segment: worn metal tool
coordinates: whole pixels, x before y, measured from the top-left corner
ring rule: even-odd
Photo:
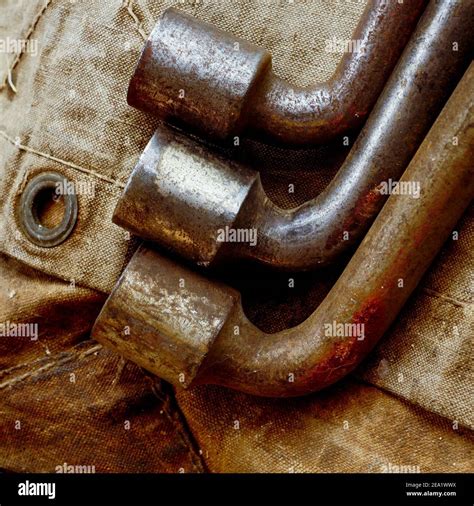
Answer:
[[[474,64],[472,64],[411,162],[402,179],[405,184],[420,185],[419,199],[409,193],[391,196],[359,248],[326,298],[308,319],[296,327],[271,335],[266,334],[249,322],[242,309],[239,293],[173,262],[146,248],[137,251],[111,294],[94,326],[92,337],[116,350],[121,354],[176,385],[188,386],[198,383],[216,383],[253,394],[268,396],[294,396],[316,391],[333,383],[355,368],[388,328],[430,264],[474,195]]]
[[[153,112],[166,121],[192,130],[199,135],[217,139],[224,139],[244,133],[280,144],[295,145],[306,145],[324,142],[351,128],[361,125],[369,113],[398,59],[426,4],[426,0],[392,1],[370,0],[350,43],[350,51],[345,53],[333,77],[327,82],[306,88],[293,87],[271,72],[271,57],[268,52],[173,8],[166,10],[148,39],[129,87],[128,102],[139,109]]]
[[[272,267],[290,270],[304,270],[326,265],[360,240],[386,200],[384,186],[399,179],[472,57],[472,34],[474,30],[474,10],[472,0],[433,0],[427,8],[413,36],[348,157],[331,184],[316,198],[295,209],[284,210],[274,205],[266,196],[257,173],[227,161],[183,136],[159,129],[149,143],[133,172],[114,213],[114,222],[140,236],[157,242],[202,265],[239,259],[250,259]],[[256,235],[256,242],[247,240],[253,230]],[[237,242],[230,241],[232,233]]]

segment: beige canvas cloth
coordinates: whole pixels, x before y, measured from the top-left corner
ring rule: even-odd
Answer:
[[[300,86],[329,78],[341,56],[324,51],[326,38],[349,38],[366,3],[335,0],[208,0],[175,2],[131,0],[0,0],[0,37],[37,43],[21,54],[1,54],[0,77],[0,321],[39,322],[39,340],[0,340],[0,469],[50,471],[62,463],[95,465],[96,471],[250,471],[317,472],[383,471],[385,466],[413,466],[422,471],[472,471],[473,385],[473,223],[471,211],[458,226],[459,240],[449,242],[392,329],[353,377],[322,393],[295,400],[263,400],[212,386],[175,394],[170,387],[88,339],[89,330],[102,304],[137,243],[110,221],[114,206],[138,157],[158,123],[155,119],[126,105],[126,88],[144,41],[163,9],[171,4],[272,51],[276,73]],[[338,142],[308,151],[288,151],[245,141],[237,157],[261,172],[267,193],[283,207],[292,207],[318,194],[329,181],[349,150]],[[21,193],[31,177],[50,169],[64,174],[73,182],[92,182],[94,194],[79,195],[79,218],[73,233],[62,245],[46,250],[33,245],[19,229],[17,211]],[[279,278],[232,280],[242,289],[246,310],[252,321],[269,332],[297,324],[316,308],[338,275],[341,265],[327,271],[300,276],[293,294],[275,291]],[[295,194],[286,192],[289,183],[295,184]]]

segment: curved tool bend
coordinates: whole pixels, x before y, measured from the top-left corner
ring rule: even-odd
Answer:
[[[249,322],[243,313],[238,292],[175,263],[146,248],[139,249],[125,270],[101,312],[91,335],[152,372],[176,385],[188,386],[198,383],[220,384],[255,395],[272,396],[292,396],[305,394],[328,386],[352,371],[386,331],[434,258],[474,195],[474,64],[468,71],[424,141],[402,178],[403,183],[421,185],[419,199],[410,194],[392,195],[341,276],[323,302],[308,319],[296,327],[271,335],[265,334]]]
[[[411,0],[407,2],[369,0],[366,10],[334,75],[329,81],[306,88],[294,88],[271,72],[271,56],[266,51],[173,8],[166,10],[147,41],[129,87],[128,100],[130,105],[156,114],[167,122],[193,130],[199,135],[221,140],[243,133],[281,144],[294,145],[307,145],[325,142],[351,128],[361,125],[370,111],[397,61],[426,4],[426,0]]]
[[[161,130],[156,132],[134,170],[114,213],[114,222],[140,236],[157,242],[202,265],[242,258],[280,269],[305,270],[329,264],[363,236],[406,167],[467,66],[472,54],[472,35],[474,28],[472,3],[460,0],[432,1],[427,8],[411,40],[344,164],[326,190],[316,198],[293,210],[283,210],[273,204],[265,195],[257,173],[221,158],[183,136]]]

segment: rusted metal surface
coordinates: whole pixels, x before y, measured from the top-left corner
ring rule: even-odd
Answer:
[[[144,238],[156,241],[169,246],[183,256],[201,264],[208,265],[213,261],[221,245],[217,240],[217,231],[233,225],[242,207],[246,205],[246,197],[258,178],[258,173],[254,172],[217,155],[184,136],[172,133],[166,129],[160,129],[155,133],[140,158],[115,209],[113,222]]]
[[[237,291],[212,281],[145,248],[138,250],[104,307],[95,325],[92,336],[132,360],[176,385],[215,383],[257,395],[270,396],[292,396],[305,394],[326,387],[349,373],[373,347],[390,325],[438,252],[474,195],[474,64],[472,64],[410,164],[401,181],[409,185],[419,185],[420,191],[417,197],[410,193],[392,195],[341,276],[320,306],[306,321],[296,327],[271,335],[263,333],[245,317]]]
[[[345,53],[333,77],[327,82],[306,88],[293,87],[271,72],[271,57],[266,51],[175,9],[166,10],[148,40],[130,84],[128,100],[131,105],[156,114],[167,122],[191,130],[204,137],[223,139],[243,133],[281,144],[294,145],[307,145],[324,142],[351,128],[361,125],[369,113],[398,59],[428,0],[412,0],[405,2],[370,0],[351,41],[357,44],[355,51]]]
[[[195,378],[201,364],[222,327],[228,319],[238,298],[238,293],[225,285],[210,281],[141,245],[134,255],[114,289],[95,324],[92,335],[101,342],[114,348],[124,357],[133,357],[133,361],[150,371],[160,371],[158,376],[172,383],[189,386]]]
[[[157,242],[202,265],[234,260],[240,258],[285,270],[304,270],[326,265],[359,241],[385,202],[388,185],[400,177],[470,61],[474,26],[472,1],[447,0],[442,2],[433,1],[427,8],[414,35],[345,162],[332,182],[317,198],[291,210],[284,210],[276,206],[267,198],[256,172],[232,164],[182,136],[160,129],[151,140],[133,172],[114,214],[114,222],[140,236]]]

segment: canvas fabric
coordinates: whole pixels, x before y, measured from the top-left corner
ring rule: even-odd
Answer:
[[[341,55],[325,52],[325,40],[333,37],[349,39],[366,3],[354,0],[202,0],[198,1],[126,0],[0,0],[0,38],[37,40],[37,53],[3,54],[0,67],[0,322],[38,322],[38,340],[0,338],[0,470],[53,471],[59,464],[94,465],[97,472],[234,472],[381,472],[390,466],[411,466],[422,471],[473,471],[473,437],[473,210],[458,224],[459,240],[450,240],[388,334],[352,377],[322,393],[291,400],[260,399],[215,386],[174,393],[173,388],[89,339],[90,329],[103,303],[138,243],[111,221],[113,210],[132,168],[158,124],[153,117],[127,106],[126,90],[144,41],[164,7],[173,5],[270,50],[276,74],[300,86],[330,78]],[[233,156],[261,172],[267,194],[282,207],[293,207],[315,196],[326,186],[350,149],[337,140],[329,145],[305,151],[278,149],[247,140]],[[242,290],[245,309],[251,320],[269,333],[301,323],[318,305],[342,270],[344,262],[323,272],[296,275],[295,290],[288,290],[287,276],[254,272],[224,275],[225,280]],[[79,195],[79,219],[71,236],[59,246],[45,250],[34,245],[20,231],[17,212],[21,193],[31,177],[47,170],[58,171],[74,182],[93,182],[94,195]],[[296,185],[294,194],[287,191],[289,183]]]

